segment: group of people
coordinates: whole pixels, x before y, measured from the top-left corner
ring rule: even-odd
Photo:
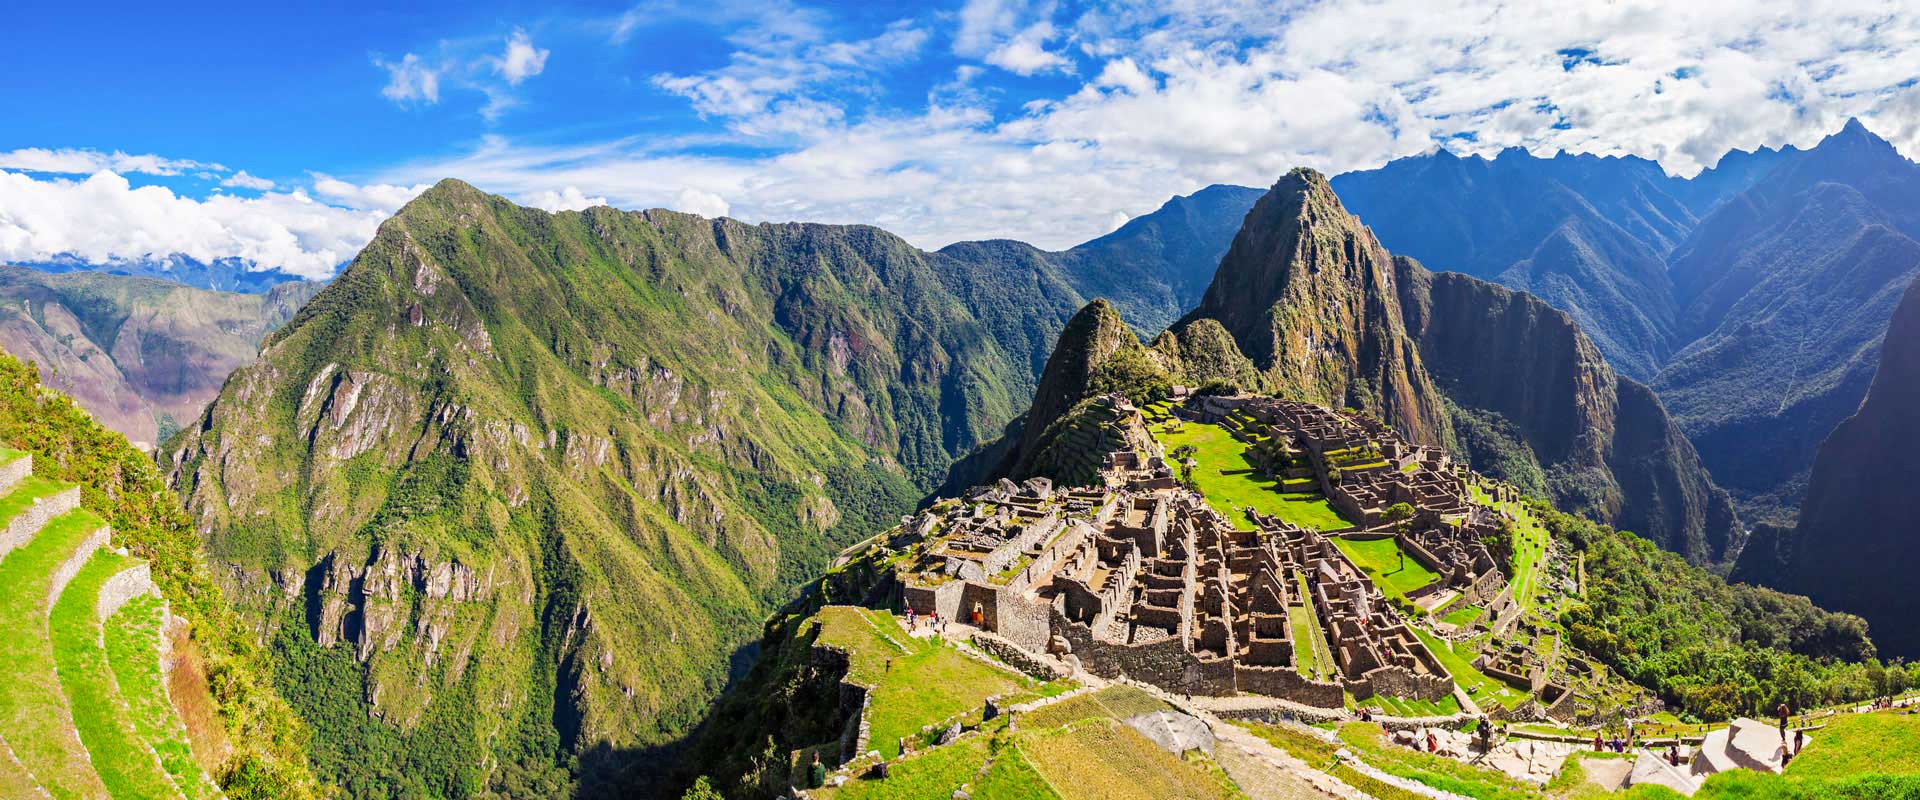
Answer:
[[[946,622],[940,616],[936,609],[923,616],[916,614],[915,610],[910,607],[906,611],[906,622],[910,631],[918,630],[918,626],[923,622],[928,625],[935,634],[943,634]]]

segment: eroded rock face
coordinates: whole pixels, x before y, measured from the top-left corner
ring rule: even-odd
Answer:
[[[377,653],[391,651],[410,636],[418,642],[428,666],[435,663],[448,636],[459,604],[475,604],[489,601],[495,587],[458,560],[433,560],[422,554],[406,554],[394,549],[378,548],[363,563],[334,552],[316,567],[322,574],[315,599],[320,610],[312,635],[321,647],[349,646],[362,663]]]

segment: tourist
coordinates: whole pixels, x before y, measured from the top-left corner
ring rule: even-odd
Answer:
[[[1670,743],[1668,750],[1667,757],[1670,766],[1678,767],[1680,762],[1679,752],[1676,744]]]
[[[1779,704],[1776,711],[1778,718],[1782,744],[1786,743],[1787,739],[1787,731],[1789,723],[1790,712],[1787,704],[1783,702]]]
[[[1800,751],[1804,744],[1804,729],[1802,730],[1797,730],[1794,735],[1794,741],[1792,751],[1796,756]]]
[[[807,783],[809,788],[819,789],[825,784],[826,769],[820,758],[819,752],[815,751],[812,755],[808,771]]]
[[[909,607],[906,614],[907,626],[911,632],[914,628],[917,622],[915,612],[913,608]]]
[[[1437,737],[1431,729],[1426,731],[1426,740],[1429,753],[1437,753]]]
[[[1603,752],[1605,749],[1601,733],[1597,730],[1596,732],[1593,744],[1594,744],[1594,752]]]

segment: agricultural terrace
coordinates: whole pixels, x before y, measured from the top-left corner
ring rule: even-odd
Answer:
[[[850,652],[849,681],[873,687],[868,715],[872,747],[890,759],[900,754],[900,738],[921,733],[922,728],[971,711],[977,713],[987,697],[1024,690],[1038,691],[1039,683],[987,663],[937,639],[911,637],[888,612],[833,605],[820,611],[821,632],[815,642],[840,647]]]
[[[928,747],[895,762],[886,780],[861,777],[814,791],[812,796],[834,800],[907,800],[911,798],[946,798],[962,790],[975,799],[1100,800],[1152,800],[1169,797],[1204,799],[1242,796],[1215,764],[1197,752],[1182,757],[1166,751],[1123,722],[1136,715],[1172,709],[1139,689],[1117,685],[1055,702],[1019,716],[1017,731],[1008,729],[1004,716],[947,745]]]
[[[1261,475],[1245,456],[1250,446],[1234,438],[1231,432],[1218,425],[1195,422],[1155,424],[1151,431],[1168,454],[1183,446],[1191,446],[1196,450],[1192,458],[1196,465],[1190,475],[1192,481],[1205,496],[1209,505],[1228,519],[1243,519],[1240,508],[1249,507],[1302,527],[1323,531],[1352,527],[1353,523],[1341,516],[1318,491],[1291,492],[1278,481]],[[1294,482],[1302,486],[1311,486],[1311,482]]]

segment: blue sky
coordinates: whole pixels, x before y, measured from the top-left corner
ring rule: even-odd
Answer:
[[[96,262],[180,253],[202,258],[233,256],[320,276],[354,253],[382,218],[432,180],[452,176],[546,209],[662,206],[745,219],[877,223],[925,247],[999,235],[1059,248],[1096,236],[1176,195],[1219,181],[1262,186],[1294,164],[1338,172],[1445,147],[1488,154],[1504,147],[1646,156],[1687,175],[1734,147],[1811,143],[1854,115],[1911,155],[1920,147],[1920,17],[1891,2],[1786,3],[1566,4],[1525,9],[1466,0],[1290,3],[1190,0],[1106,4],[972,0],[910,5],[665,0],[632,4],[411,3],[405,9],[335,7],[10,4],[0,35],[0,100],[10,112],[0,131],[0,260],[33,260],[67,252]]]

